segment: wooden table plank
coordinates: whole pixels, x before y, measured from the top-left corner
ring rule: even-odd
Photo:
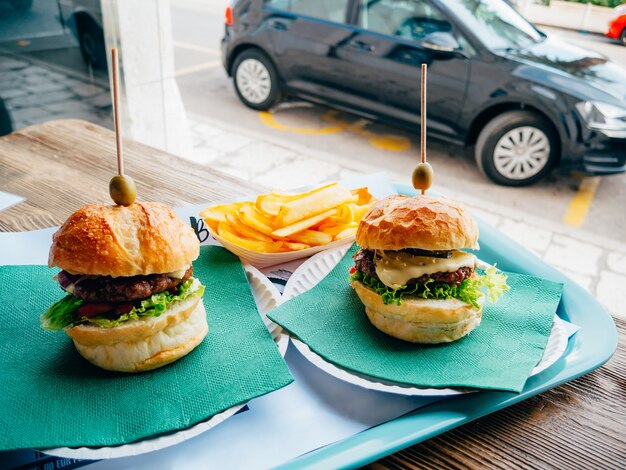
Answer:
[[[25,197],[26,201],[0,213],[0,231],[22,231],[59,225],[73,212],[88,202],[111,202],[108,192],[108,181],[117,173],[115,137],[114,132],[79,120],[60,120],[29,127],[0,139],[0,189]],[[242,181],[204,166],[196,164],[132,141],[125,141],[125,172],[136,181],[139,200],[158,201],[175,206],[179,206],[237,198],[248,195],[253,195],[264,189]]]
[[[617,320],[620,344],[614,357],[604,366],[588,375],[436,437],[370,465],[374,469],[417,468],[626,468],[626,352],[623,345],[626,340],[626,322]],[[17,231],[38,229],[61,224],[72,211],[89,202],[109,202],[108,181],[116,173],[115,140],[112,132],[82,121],[64,120],[33,126],[0,139],[0,189],[26,197],[27,201],[0,213],[0,231]],[[149,147],[129,141],[125,143],[126,171],[136,180],[140,199],[158,201],[177,206],[230,199],[253,195],[264,189]]]

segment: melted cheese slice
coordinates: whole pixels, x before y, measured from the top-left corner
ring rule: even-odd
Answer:
[[[190,265],[180,270],[168,273],[167,274],[169,277],[177,279],[182,279],[187,270],[189,269]]]
[[[377,252],[375,259],[375,267],[377,275],[382,283],[393,289],[397,289],[407,284],[408,281],[422,276],[439,272],[453,272],[463,267],[470,267],[474,268],[476,263],[476,257],[472,254],[460,251],[453,251],[452,257],[446,258],[436,258],[425,256],[416,256],[403,252],[386,252]]]

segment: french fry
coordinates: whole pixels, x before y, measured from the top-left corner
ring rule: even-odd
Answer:
[[[246,239],[234,232],[226,222],[222,222],[218,224],[217,232],[219,236],[232,243],[239,246],[253,251],[271,253],[280,251],[282,244],[281,242],[268,242]]]
[[[373,197],[369,192],[367,187],[362,187],[355,189],[351,190],[351,194],[358,196],[358,198],[356,202],[357,205],[362,205],[370,203],[374,198]]]
[[[226,215],[229,214],[234,215],[244,203],[233,203],[231,204],[223,204],[210,207],[206,208],[201,211],[199,215],[208,223],[213,222],[226,222]]]
[[[338,210],[333,208],[322,213],[314,216],[307,219],[301,220],[294,224],[285,226],[272,232],[272,235],[276,237],[287,237],[303,230],[307,229],[323,220],[336,214]]]
[[[298,251],[312,247],[311,246],[311,245],[303,243],[291,242],[287,241],[283,241],[281,251]]]
[[[325,212],[352,199],[352,194],[347,190],[336,185],[332,185],[310,193],[308,195],[286,202],[281,208],[274,222],[274,227],[283,227],[291,225],[299,221],[308,219],[314,216]]]
[[[349,227],[335,235],[334,240],[338,240],[350,237],[355,235],[357,230],[357,227]]]
[[[332,242],[333,236],[329,234],[318,231],[307,229],[289,236],[288,239],[291,241],[303,243],[316,246],[325,245]]]
[[[243,222],[262,234],[271,235],[274,230],[271,225],[271,219],[268,218],[260,213],[252,203],[242,205],[239,211],[239,217]]]
[[[258,196],[256,203],[257,209],[262,213],[269,216],[277,216],[283,205],[290,201],[311,196],[330,187],[337,186],[338,183],[334,182],[308,192],[299,194],[290,194],[278,191],[273,191],[270,193]]]
[[[351,206],[355,204],[342,204],[337,208],[338,212],[336,216],[331,217],[331,220],[339,224],[346,224],[350,223],[354,221],[354,212]]]
[[[369,210],[372,204],[359,205],[355,204],[349,204],[350,207],[352,211],[353,217],[353,221],[360,221],[368,210]]]
[[[342,232],[348,229],[356,229],[358,227],[358,223],[354,222],[349,224],[330,225],[320,226],[318,230],[331,236],[332,236],[333,240],[336,239],[337,235]]]
[[[256,202],[256,206],[259,211],[265,215],[270,216],[277,216],[282,206],[288,202],[299,197],[298,195],[290,195],[274,191],[270,193],[258,196]]]
[[[261,233],[245,224],[241,220],[236,217],[229,214],[226,214],[227,223],[234,229],[234,231],[243,236],[252,240],[262,241],[270,243],[274,241],[270,236]]]

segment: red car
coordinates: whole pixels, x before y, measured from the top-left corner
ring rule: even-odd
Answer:
[[[626,46],[626,5],[622,5],[615,8],[613,17],[609,20],[609,29],[605,35],[611,38],[620,40],[621,43]]]

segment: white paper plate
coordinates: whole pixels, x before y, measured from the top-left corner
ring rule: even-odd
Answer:
[[[441,389],[431,388],[419,388],[408,385],[387,381],[345,369],[326,360],[312,350],[304,343],[297,338],[291,337],[291,341],[301,354],[314,365],[336,378],[367,389],[409,396],[449,396],[478,391],[474,389],[452,388]],[[331,250],[317,254],[305,262],[293,273],[285,287],[283,295],[283,301],[287,300],[308,290],[316,285],[334,268],[351,247],[342,247],[339,249]],[[531,372],[531,376],[539,373],[546,369],[560,358],[565,351],[568,341],[567,332],[562,320],[556,314],[551,331],[542,358]],[[479,260],[478,265],[481,269],[488,267],[487,263]]]
[[[341,246],[350,246],[355,240],[354,236],[339,240],[323,246],[316,246],[302,250],[278,253],[261,253],[244,248],[234,244],[223,238],[208,228],[211,235],[223,245],[227,249],[239,257],[242,261],[258,268],[262,268],[279,264],[283,264],[298,259],[308,257],[327,249],[334,249]]]
[[[105,459],[132,456],[150,452],[172,446],[198,435],[218,425],[243,408],[246,404],[239,404],[188,428],[169,434],[143,440],[129,444],[109,447],[82,447],[76,448],[62,447],[42,450],[43,453],[60,457],[80,459]],[[243,265],[258,309],[265,324],[276,342],[282,356],[285,356],[289,341],[288,336],[282,333],[282,328],[267,318],[266,313],[281,302],[281,296],[274,286],[262,273],[252,266]]]

